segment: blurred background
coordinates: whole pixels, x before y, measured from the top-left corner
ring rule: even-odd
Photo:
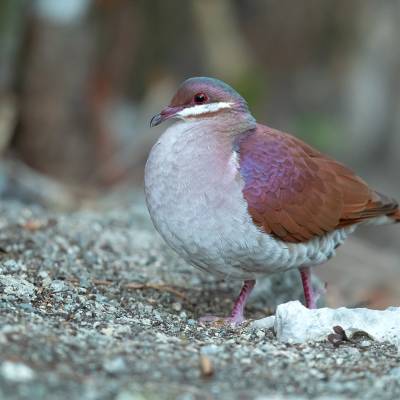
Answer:
[[[142,190],[143,167],[150,148],[163,129],[148,129],[149,118],[168,103],[178,84],[190,76],[203,75],[217,77],[235,87],[248,101],[252,112],[260,122],[295,134],[352,167],[375,188],[400,199],[400,2],[396,0],[377,2],[373,0],[251,0],[193,0],[1,0],[0,6],[0,194],[3,199],[10,198],[58,209],[72,209],[84,206],[111,194],[115,198],[129,192]],[[385,251],[399,252],[400,228],[394,226],[361,232],[360,237],[369,244],[357,250],[358,254],[370,245]]]

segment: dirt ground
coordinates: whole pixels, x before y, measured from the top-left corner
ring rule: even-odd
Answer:
[[[217,282],[214,278],[188,266],[166,247],[152,228],[141,196],[133,196],[124,202],[71,213],[55,213],[13,202],[3,202],[0,207],[0,399],[116,399],[120,400],[167,399],[346,399],[400,399],[400,354],[394,346],[363,339],[334,348],[329,341],[296,345],[281,344],[275,339],[272,331],[251,328],[245,324],[240,329],[201,326],[197,321],[198,316],[211,312],[225,314],[241,284],[233,282]],[[321,277],[329,279],[327,301],[336,304],[360,300],[363,296],[377,302],[361,290],[363,284],[367,289],[373,280],[358,275],[364,258],[372,265],[379,259],[385,271],[392,271],[392,258],[366,256],[362,242],[354,241]],[[288,274],[261,284],[246,314],[252,320],[272,313],[277,303],[300,297],[301,290],[295,274]],[[351,262],[355,269],[346,279],[346,284],[340,284],[345,263]],[[347,296],[352,279],[357,282],[357,296]],[[387,303],[398,295],[394,292],[393,297],[380,295]]]

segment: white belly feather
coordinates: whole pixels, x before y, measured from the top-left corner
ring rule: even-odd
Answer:
[[[354,227],[338,230],[321,238],[317,238],[303,244],[290,244],[282,242],[259,230],[252,221],[247,211],[247,205],[242,193],[243,182],[237,168],[237,161],[229,147],[218,142],[218,135],[210,131],[207,122],[186,122],[176,123],[167,129],[153,148],[146,165],[145,176],[145,188],[147,202],[151,217],[156,228],[168,244],[186,260],[196,266],[227,278],[251,279],[255,277],[302,266],[310,266],[322,263],[332,256],[337,245],[343,242]]]

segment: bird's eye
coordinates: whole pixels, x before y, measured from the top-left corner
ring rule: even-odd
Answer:
[[[203,93],[198,93],[194,95],[193,99],[195,104],[201,104],[205,103],[208,99],[207,95]]]

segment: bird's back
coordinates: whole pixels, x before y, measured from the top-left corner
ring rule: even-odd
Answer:
[[[293,136],[265,126],[258,124],[255,130],[239,139],[238,147],[240,155],[240,170],[246,185],[243,191],[253,221],[265,231],[286,242],[301,243],[341,228],[384,217],[399,219],[398,202],[371,189],[363,180],[342,164],[323,154]]]

